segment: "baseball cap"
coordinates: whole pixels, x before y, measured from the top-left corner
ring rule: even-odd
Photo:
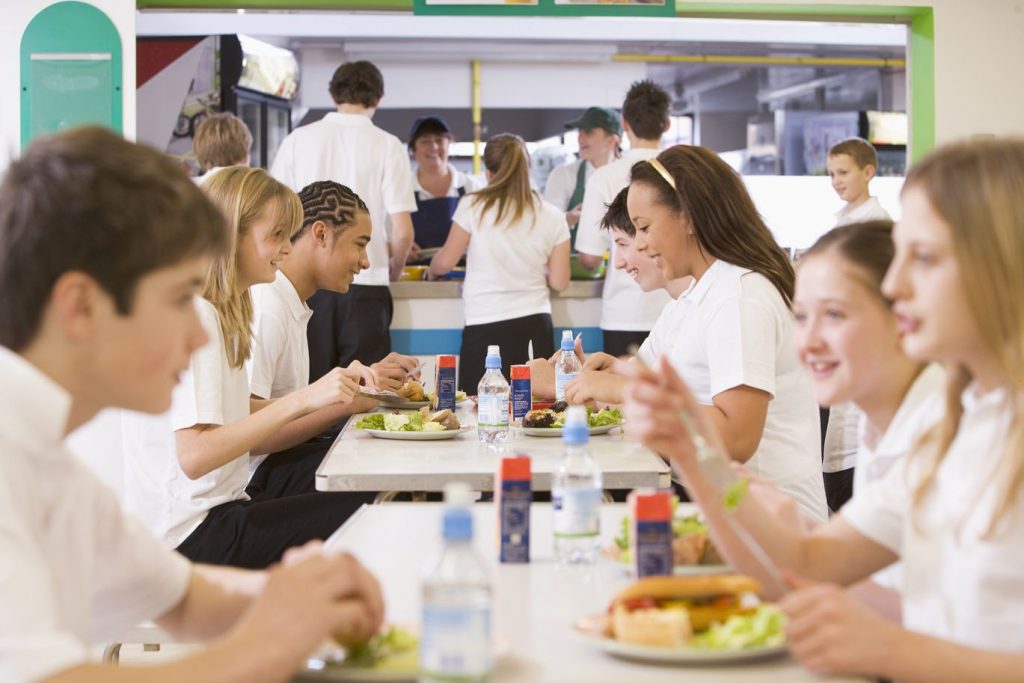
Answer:
[[[613,109],[604,107],[590,107],[577,119],[564,123],[566,129],[602,129],[613,135],[622,135],[622,129],[621,118],[618,112]]]
[[[443,118],[433,115],[418,117],[413,123],[410,132],[408,142],[410,148],[412,148],[417,138],[424,134],[431,133],[446,133],[450,134],[450,128]]]

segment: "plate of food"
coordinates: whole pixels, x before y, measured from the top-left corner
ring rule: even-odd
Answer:
[[[295,680],[316,680],[367,681],[394,683],[416,681],[418,674],[418,637],[407,630],[396,626],[391,626],[365,643],[346,649],[332,642],[325,643],[308,659],[304,670]]]
[[[472,427],[461,425],[453,412],[447,409],[432,413],[426,406],[417,411],[405,411],[397,410],[386,413],[374,413],[366,415],[354,426],[377,438],[400,440],[425,441],[451,439],[466,431],[472,431]]]
[[[568,404],[563,401],[558,401],[547,408],[531,410],[524,416],[522,430],[524,435],[539,437],[561,437]],[[590,435],[605,434],[623,424],[621,413],[617,408],[605,408],[599,411],[591,411],[588,407],[587,412]]]
[[[402,398],[402,402],[389,407],[404,409],[418,409],[429,406],[432,402],[434,397],[434,392],[425,390],[421,382],[417,380],[410,380],[397,391],[398,396]],[[461,391],[456,391],[456,403],[460,403],[468,398],[465,392]]]
[[[709,529],[701,516],[692,512],[692,506],[681,506],[677,497],[673,497],[673,519],[672,523],[673,537],[673,573],[678,576],[728,573],[732,571],[721,556],[710,537]],[[602,554],[618,563],[628,570],[632,563],[631,536],[631,526],[630,519],[628,515],[622,517],[619,534],[615,538],[613,544],[602,549]]]
[[[785,653],[784,616],[775,605],[760,602],[757,596],[761,586],[751,577],[732,574],[694,577],[646,577],[627,587],[614,599],[607,613],[583,617],[574,624],[575,633],[612,656],[670,665],[729,663],[779,656]]]

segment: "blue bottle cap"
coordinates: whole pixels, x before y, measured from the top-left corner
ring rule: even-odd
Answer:
[[[443,538],[447,541],[467,541],[472,539],[473,535],[473,521],[472,516],[468,508],[464,507],[450,507],[445,510],[443,518]]]
[[[563,442],[568,445],[582,445],[587,443],[589,439],[589,427],[585,424],[568,424],[563,427]]]
[[[501,369],[502,366],[501,357],[496,355],[488,355],[485,359],[485,369],[489,370],[494,369]]]

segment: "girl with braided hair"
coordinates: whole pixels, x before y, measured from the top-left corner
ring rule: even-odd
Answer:
[[[318,181],[304,187],[298,195],[302,205],[302,225],[291,238],[291,253],[282,263],[274,281],[252,287],[255,315],[253,356],[248,363],[250,391],[254,399],[277,399],[307,386],[311,380],[307,323],[330,312],[318,311],[315,315],[306,302],[317,290],[346,293],[355,275],[367,267],[366,248],[371,239],[371,220],[365,203],[349,187],[332,181]],[[372,410],[378,402],[357,398],[351,402],[333,404],[289,423],[251,450],[249,494],[274,498],[315,492],[315,472],[332,441],[316,438],[352,414]],[[346,368],[366,384],[379,389],[398,390],[405,381],[406,373],[418,365],[414,358],[393,354],[368,368],[355,360]],[[333,319],[318,329],[336,331]]]

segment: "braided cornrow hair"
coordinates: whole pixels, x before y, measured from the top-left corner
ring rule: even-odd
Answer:
[[[303,188],[298,194],[302,204],[303,216],[302,228],[290,239],[293,243],[302,237],[315,222],[322,221],[335,228],[344,228],[354,223],[357,212],[369,213],[364,201],[352,190],[346,186],[333,181],[316,181]]]

